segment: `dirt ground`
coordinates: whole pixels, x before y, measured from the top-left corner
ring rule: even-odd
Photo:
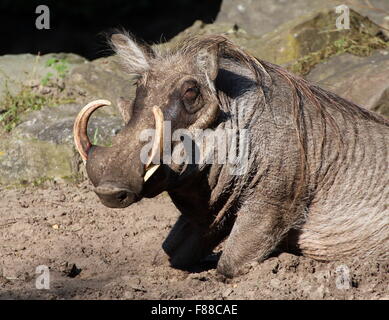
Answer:
[[[178,212],[164,193],[155,199],[146,199],[126,209],[109,209],[100,204],[87,181],[76,185],[49,182],[45,186],[8,189],[0,186],[0,298],[5,299],[389,299],[389,263],[351,261],[324,263],[316,262],[304,257],[284,253],[271,257],[261,264],[253,263],[247,269],[245,274],[227,281],[218,275],[214,269],[216,256],[189,271],[184,271],[171,268],[161,248],[162,242],[178,216]],[[36,268],[41,264],[50,268],[50,289],[36,289]]]

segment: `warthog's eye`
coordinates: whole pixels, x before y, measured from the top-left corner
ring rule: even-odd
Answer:
[[[182,94],[182,99],[186,109],[189,113],[193,113],[197,111],[202,107],[201,99],[201,94],[200,89],[197,82],[193,80],[189,80],[184,83],[181,90]]]
[[[192,87],[187,89],[184,95],[184,99],[188,100],[189,101],[194,101],[197,97],[199,93],[199,91],[198,87]]]

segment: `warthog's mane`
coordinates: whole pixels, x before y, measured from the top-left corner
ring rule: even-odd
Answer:
[[[280,66],[261,60],[246,52],[222,35],[188,36],[182,40],[175,44],[173,48],[163,46],[151,48],[143,42],[136,41],[128,32],[116,30],[127,38],[133,40],[128,43],[139,47],[144,51],[150,60],[150,64],[157,64],[163,60],[171,60],[184,63],[190,61],[202,50],[217,45],[219,48],[219,56],[225,58],[230,59],[243,64],[254,74],[259,85],[265,85],[263,82],[263,72],[273,72],[283,77],[289,84],[294,97],[294,100],[291,106],[296,122],[298,128],[302,125],[300,117],[303,111],[304,105],[302,98],[306,99],[319,110],[327,124],[335,125],[330,113],[332,107],[338,110],[345,116],[353,117],[357,116],[371,120],[382,124],[389,125],[389,120],[365,109],[352,102],[342,98],[315,85],[298,76],[292,74]],[[120,52],[114,49],[112,43],[108,41],[116,52],[121,57],[124,64],[131,64],[131,59],[125,51]]]
[[[220,35],[209,35],[207,36],[189,36],[177,44],[176,47],[160,55],[164,58],[170,55],[181,55],[187,59],[195,56],[202,49],[216,45],[219,45],[219,55],[245,64],[255,75],[259,84],[262,84],[261,73],[262,70],[275,72],[287,80],[295,98],[291,108],[298,109],[294,113],[297,118],[300,113],[299,109],[304,108],[304,104],[299,102],[303,96],[321,111],[328,122],[332,122],[329,108],[335,108],[346,116],[359,116],[382,124],[389,125],[389,120],[365,109],[352,102],[338,96],[321,88],[316,85],[309,82],[298,76],[292,74],[280,66],[261,60],[246,52],[225,37]]]

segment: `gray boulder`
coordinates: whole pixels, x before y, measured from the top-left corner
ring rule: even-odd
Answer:
[[[222,34],[258,58],[287,67],[293,72],[304,75],[314,65],[329,57],[337,54],[344,50],[348,50],[360,55],[368,55],[378,47],[385,47],[384,41],[379,36],[381,28],[367,18],[350,9],[350,30],[334,31],[335,23],[337,16],[333,10],[324,9],[299,16],[280,25],[275,29],[260,36],[251,33],[243,28],[227,22],[219,22],[212,24],[207,24],[197,21],[190,27],[173,38],[166,46],[172,46],[190,34],[200,35],[215,34]]]
[[[87,60],[75,54],[69,53],[59,53],[55,54],[48,54],[40,56],[29,54],[8,55],[0,56],[0,98],[4,97],[5,92],[8,91],[12,94],[15,95],[19,93],[23,86],[39,85],[48,74],[51,73],[53,78],[57,76],[57,71],[51,66],[47,66],[47,61],[53,58],[62,60],[66,62],[67,69],[66,73],[71,72],[75,66],[85,63]]]
[[[308,74],[306,78],[311,81],[315,82],[322,87],[371,110],[376,111],[389,117],[389,50],[381,50],[376,52],[371,57],[358,57],[347,53],[333,57],[317,66]]]
[[[0,141],[0,184],[17,184],[25,182],[33,182],[41,178],[68,179],[74,177],[80,173],[80,165],[81,161],[78,154],[74,149],[72,129],[75,117],[83,105],[77,104],[68,104],[55,107],[46,107],[41,110],[28,113],[23,118],[23,122],[8,135],[4,135]],[[116,116],[111,116],[101,113],[92,119],[88,131],[90,139],[95,143],[101,145],[109,145],[112,137],[122,128],[122,120]]]
[[[99,99],[105,99],[109,100],[113,103],[116,103],[118,98],[122,97],[126,99],[132,99],[135,94],[135,88],[133,84],[132,76],[125,72],[114,55],[106,58],[101,58],[90,62],[86,62],[73,68],[67,80],[67,86],[77,91],[81,94],[78,101],[85,103],[92,100]],[[102,112],[106,112],[109,114],[118,114],[117,109],[113,108],[107,108]]]
[[[39,57],[27,54],[25,55],[9,55],[0,57],[0,94],[18,95],[21,89],[33,91],[44,96],[51,95],[50,101],[70,100],[74,103],[54,106],[43,106],[42,110],[32,111],[28,110],[21,114],[19,124],[9,133],[0,131],[0,184],[18,184],[22,182],[32,182],[38,179],[47,178],[62,179],[72,177],[79,174],[82,168],[79,156],[74,149],[72,130],[74,119],[85,103],[97,99],[107,99],[112,101],[113,106],[99,110],[93,118],[88,129],[90,138],[95,143],[101,145],[109,145],[112,137],[118,132],[123,124],[118,111],[115,107],[116,99],[122,97],[129,99],[135,94],[131,81],[131,77],[124,73],[115,61],[115,57],[102,58],[91,62],[76,55],[70,54],[52,54]],[[53,72],[53,78],[57,78],[56,71],[46,65],[46,61],[53,57],[67,60],[66,74],[63,78],[63,88],[44,87],[41,83],[48,72]]]
[[[365,16],[377,24],[387,27],[389,12],[389,1],[383,0],[372,0],[368,1],[358,0],[354,1],[334,0],[296,0],[292,1],[288,0],[223,0],[222,7],[215,22],[226,22],[236,24],[250,33],[254,35],[260,36],[273,31],[283,24],[289,21],[322,9],[332,9],[336,6],[342,4],[346,4],[354,10]]]

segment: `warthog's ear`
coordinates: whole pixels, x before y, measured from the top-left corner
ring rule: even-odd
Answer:
[[[152,55],[152,49],[145,46],[140,45],[129,36],[124,34],[113,34],[111,37],[111,43],[113,48],[123,62],[127,70],[131,73],[137,74],[141,74],[148,70],[150,66],[148,62]]]
[[[196,63],[201,72],[204,72],[211,81],[215,80],[218,73],[218,67],[219,69],[218,62],[218,45],[216,44],[209,47],[200,49],[196,57]]]

